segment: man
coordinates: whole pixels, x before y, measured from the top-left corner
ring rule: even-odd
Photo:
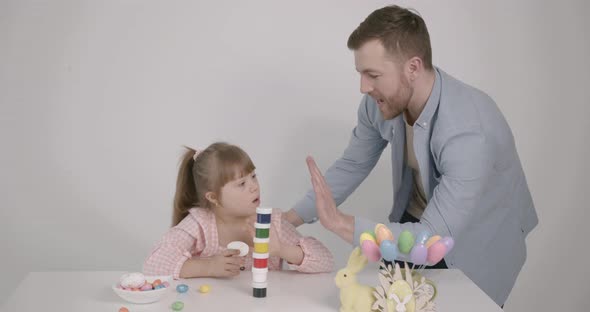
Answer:
[[[341,157],[327,171],[324,178],[312,158],[307,159],[314,187],[284,216],[293,224],[311,223],[319,219],[322,225],[348,242],[358,246],[361,232],[374,229],[376,222],[342,213],[335,207],[344,201],[371,172],[388,142],[392,145],[391,152],[394,204],[389,214],[389,227],[397,238],[402,230],[408,230],[416,234],[424,230],[444,236],[453,236],[456,245],[445,258],[445,266],[460,269],[499,305],[504,304],[524,263],[526,256],[525,236],[537,225],[538,220],[509,126],[493,100],[483,92],[459,81],[432,65],[429,34],[422,18],[409,10],[395,6],[388,6],[371,13],[348,38],[348,46],[354,53],[356,69],[361,74],[361,92],[365,94],[358,110],[358,122],[352,133],[349,145]],[[376,209],[368,204],[364,209]]]

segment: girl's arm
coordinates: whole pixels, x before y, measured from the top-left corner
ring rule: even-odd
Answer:
[[[293,225],[279,215],[280,222],[278,234],[280,236],[281,248],[280,247],[281,258],[285,259],[289,264],[291,268],[301,272],[310,273],[330,272],[333,270],[334,260],[330,251],[319,241],[312,237],[304,237],[297,231]]]
[[[206,240],[203,226],[197,220],[196,216],[190,214],[176,226],[170,229],[156,246],[145,261],[143,268],[144,274],[149,275],[172,275],[175,279],[205,276],[230,276],[239,274],[239,258],[235,257],[236,251],[230,251],[221,255],[210,257],[193,257],[193,254],[199,254],[204,249]],[[206,222],[208,218],[204,218],[200,221]]]

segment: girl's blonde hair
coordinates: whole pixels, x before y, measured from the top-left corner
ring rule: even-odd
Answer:
[[[173,226],[177,225],[182,219],[188,215],[189,208],[197,207],[210,208],[212,204],[204,195],[208,192],[213,192],[219,199],[221,188],[227,183],[237,178],[243,177],[256,169],[250,158],[240,147],[222,142],[218,142],[212,144],[204,150],[199,152],[195,158],[196,150],[185,146],[186,150],[181,159],[176,187],[176,191],[174,199],[173,216]]]

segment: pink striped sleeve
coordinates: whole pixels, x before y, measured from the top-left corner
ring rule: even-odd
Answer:
[[[149,275],[172,275],[175,279],[179,278],[181,269],[186,260],[190,259],[193,255],[201,252],[203,248],[205,240],[203,229],[195,215],[190,214],[177,225],[171,228],[154,248],[151,253],[145,261],[143,267],[144,274]]]
[[[300,265],[288,264],[291,269],[306,273],[311,273],[332,272],[334,265],[334,260],[332,255],[328,248],[324,246],[321,242],[314,238],[309,236],[305,237],[301,235],[291,223],[281,218],[281,213],[273,211],[273,218],[277,217],[277,223],[273,222],[273,225],[279,223],[279,233],[282,245],[283,244],[299,246],[302,248],[304,255],[303,261]]]

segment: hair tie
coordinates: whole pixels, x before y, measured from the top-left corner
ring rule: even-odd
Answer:
[[[195,150],[195,152],[193,156],[193,159],[195,162],[198,156],[201,152],[200,150]]]

